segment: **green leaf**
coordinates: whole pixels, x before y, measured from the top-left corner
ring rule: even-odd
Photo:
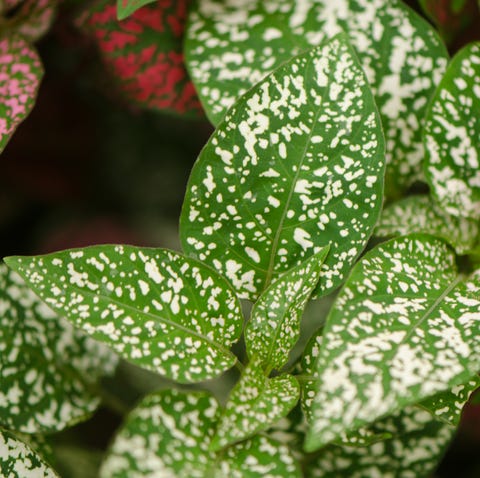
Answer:
[[[0,471],[1,476],[11,478],[57,478],[58,476],[40,456],[38,455],[25,444],[10,433],[0,429]]]
[[[323,266],[318,294],[325,294],[338,286],[366,244],[378,216],[383,194],[384,155],[382,130],[372,95],[354,53],[345,36],[339,35],[325,45],[311,50],[291,60],[245,94],[229,112],[203,150],[191,173],[181,217],[180,228],[183,247],[186,252],[212,265],[227,278],[242,298],[256,299],[277,275],[295,266],[330,244],[330,252]]]
[[[117,16],[118,20],[123,20],[128,17],[137,10],[143,6],[152,3],[157,0],[117,0]]]
[[[86,418],[96,409],[100,402],[99,397],[94,393],[96,384],[103,375],[108,375],[114,372],[118,359],[110,350],[76,330],[66,320],[58,318],[26,285],[21,277],[9,271],[3,263],[0,267],[0,353],[6,360],[0,361],[1,388],[0,393],[0,424],[8,428],[26,433],[58,431]]]
[[[187,30],[185,48],[187,67],[208,115],[214,124],[218,124],[229,107],[247,90],[275,68],[292,57],[342,31],[347,32],[372,87],[382,118],[387,144],[387,162],[386,191],[393,197],[422,175],[423,150],[420,126],[424,117],[428,101],[445,70],[448,54],[438,35],[428,23],[398,0],[307,0],[300,2],[293,0],[250,0],[246,2],[226,2],[222,0],[200,0],[193,5]]]
[[[300,390],[298,383],[292,375],[283,375],[272,378],[268,378],[262,368],[262,360],[258,357],[254,357],[244,371],[239,381],[233,389],[219,423],[216,435],[211,446],[215,451],[245,439],[269,428],[279,420],[287,415],[299,400]]]
[[[470,380],[453,388],[454,389],[442,392],[421,402],[419,406],[430,412],[435,418],[455,427],[459,425],[462,412],[465,405],[474,391],[480,387],[480,376],[474,375]]]
[[[345,286],[337,298],[327,320],[317,362],[319,385],[314,401],[312,427],[307,438],[306,449],[313,450],[337,438],[343,433],[357,429],[408,405],[467,382],[480,367],[480,313],[480,272],[465,280],[456,273],[455,256],[444,242],[431,236],[418,234],[399,238],[382,244],[367,254],[354,268]]]
[[[297,466],[286,447],[264,437],[258,437],[230,448],[218,455],[208,450],[215,431],[215,423],[219,412],[217,402],[210,396],[204,393],[186,394],[173,390],[169,390],[147,396],[130,414],[114,441],[100,472],[101,478],[148,477],[161,473],[166,477],[176,477],[203,478],[208,475],[217,478],[254,478],[268,476],[272,478],[297,477],[301,476]]]
[[[300,364],[301,382],[301,399],[300,401],[303,412],[307,422],[311,422],[313,418],[312,409],[313,402],[318,386],[319,369],[317,364],[323,338],[323,328],[322,328],[314,334],[307,344],[304,351]]]
[[[214,271],[197,261],[169,250],[106,245],[70,250],[37,257],[13,257],[5,259],[8,265],[19,272],[46,303],[98,340],[105,342],[127,360],[181,382],[196,382],[217,376],[234,365],[237,359],[228,349],[240,337],[243,321],[239,301],[225,280]]]
[[[0,38],[0,56],[3,60],[0,64],[0,153],[4,149],[13,134],[21,122],[27,117],[34,105],[40,82],[43,75],[43,69],[39,58],[35,50],[22,37],[11,35],[13,36]]]
[[[323,335],[323,327],[313,335],[305,348],[300,365],[301,374],[298,378],[301,385],[301,407],[308,424],[313,421],[313,409],[312,407],[317,390],[319,386],[319,378],[318,361]],[[382,430],[378,431],[368,427],[364,427],[349,433],[342,433],[335,443],[342,446],[366,446],[391,437],[391,433]]]
[[[473,43],[460,50],[452,60],[430,104],[426,117],[424,138],[426,153],[425,172],[433,197],[448,214],[480,219],[480,136],[480,43]]]
[[[477,221],[459,216],[453,216],[446,213],[433,202],[428,195],[417,195],[405,198],[391,204],[384,209],[374,232],[377,237],[386,237],[398,235],[405,235],[415,232],[423,232],[435,235],[449,242],[459,254],[464,254],[474,249],[479,232],[479,225]]]
[[[391,439],[362,448],[341,447],[331,446],[322,451],[318,459],[307,470],[306,477],[311,478],[363,478],[367,477],[398,478],[425,478],[429,477],[438,464],[454,432],[453,428],[433,419],[429,413],[413,407],[408,408],[382,421],[378,426],[392,435]]]
[[[472,392],[480,386],[480,378],[475,374],[468,382],[455,387],[451,390],[441,392],[419,403],[418,406],[429,412],[438,420],[455,427],[459,424],[462,411]],[[311,339],[305,349],[300,368],[301,400],[302,410],[309,423],[313,420],[313,413],[312,406],[316,392],[319,387],[319,376],[318,361],[322,342],[323,330],[319,330]],[[368,446],[376,442],[391,438],[393,431],[383,428],[383,421],[379,421],[368,427],[360,428],[352,432],[342,433],[339,439],[334,442],[338,445],[347,446]]]
[[[258,356],[264,364],[271,369],[279,369],[287,363],[290,352],[300,336],[300,324],[303,311],[319,280],[322,265],[330,248],[327,246],[300,264],[281,275],[264,291],[255,304],[245,331],[245,342],[249,357]]]

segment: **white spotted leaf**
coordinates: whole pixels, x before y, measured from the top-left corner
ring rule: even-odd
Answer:
[[[300,324],[303,311],[319,280],[322,265],[328,253],[329,248],[327,246],[300,264],[281,275],[264,291],[255,304],[245,330],[245,341],[248,355],[253,358],[254,354],[261,359],[264,365],[270,369],[279,369],[288,362],[290,352],[300,336]]]
[[[463,408],[473,392],[480,387],[480,377],[474,375],[464,384],[456,386],[452,389],[441,392],[420,402],[417,406],[427,411],[436,419],[454,427],[458,426]],[[324,330],[320,329],[311,339],[306,346],[301,363],[299,381],[301,385],[301,402],[303,413],[309,423],[313,420],[312,403],[319,385],[318,359]],[[342,433],[339,439],[334,443],[342,446],[368,446],[377,442],[392,438],[392,431],[383,427],[384,419],[369,426],[360,428],[352,432]]]
[[[310,340],[305,348],[300,365],[300,370],[301,374],[298,378],[301,386],[301,407],[307,423],[311,423],[313,417],[312,404],[318,388],[319,375],[317,363],[323,336],[323,329],[319,329]],[[386,439],[391,438],[391,433],[384,430],[376,430],[371,427],[362,427],[352,432],[342,433],[335,442],[336,445],[343,446],[367,446]]]
[[[472,43],[463,48],[452,60],[429,106],[425,123],[424,139],[426,153],[425,172],[433,197],[448,214],[480,219],[480,43]]]
[[[454,254],[443,241],[428,235],[414,234],[383,243],[365,255],[352,271],[328,316],[317,360],[318,386],[313,402],[313,415],[305,449],[314,450],[339,437],[343,433],[355,430],[397,410],[467,382],[480,367],[480,273],[465,279],[457,274]]]
[[[282,375],[272,378],[268,378],[261,366],[262,360],[258,357],[254,357],[245,369],[240,379],[233,389],[219,422],[216,435],[211,446],[213,450],[218,450],[226,446],[243,440],[271,427],[290,412],[299,400],[300,389],[295,377],[288,375]]]
[[[58,476],[50,466],[34,451],[30,447],[10,433],[0,429],[0,474],[2,477],[15,478],[58,478]]]
[[[33,257],[13,257],[5,259],[9,266],[19,272],[31,287],[47,304],[98,340],[106,343],[126,359],[140,366],[159,373],[179,382],[196,382],[218,376],[236,363],[236,358],[228,348],[240,337],[243,321],[239,301],[225,280],[213,270],[199,262],[169,250],[124,246],[95,246]]]
[[[339,285],[367,242],[379,214],[383,195],[384,159],[384,142],[380,121],[373,97],[352,48],[344,35],[338,35],[329,42],[296,57],[276,70],[242,97],[218,127],[203,150],[191,173],[181,216],[180,229],[183,248],[189,254],[211,264],[229,280],[242,298],[256,299],[276,276],[330,245],[330,251],[323,265],[319,286],[315,294],[325,294]]]
[[[60,318],[43,303],[27,286],[20,276],[2,264],[0,268],[0,348],[2,356],[8,359],[0,361],[1,388],[0,393],[0,425],[19,432],[33,433],[59,431],[89,417],[99,405],[101,399],[95,392],[96,386],[101,377],[113,373],[118,361],[117,356],[107,347],[94,341],[76,329],[66,319]]]
[[[204,393],[184,393],[171,390],[149,395],[131,412],[114,441],[100,472],[100,478],[113,478],[148,477],[160,474],[166,478],[176,478],[180,477],[199,478],[210,476],[217,478],[259,478],[267,475],[272,478],[300,478],[301,474],[287,447],[279,444],[265,437],[259,436],[223,451],[219,455],[209,450],[219,412],[218,404],[212,397]]]
[[[436,395],[420,402],[419,406],[428,411],[432,414],[434,418],[454,427],[459,425],[463,408],[469,399],[472,393],[480,387],[480,376],[474,375],[470,380],[451,389]]]
[[[377,430],[392,435],[390,439],[372,444],[364,448],[331,446],[321,451],[318,459],[307,467],[306,478],[361,478],[370,477],[395,478],[427,478],[438,465],[454,433],[454,428],[432,418],[430,414],[420,409],[413,407],[408,407],[400,412],[377,423]]]
[[[227,111],[242,94],[285,61],[343,31],[347,32],[371,85],[382,117],[387,145],[387,193],[395,196],[422,174],[423,150],[420,127],[426,111],[428,101],[445,70],[448,56],[446,49],[437,33],[428,23],[399,0],[245,0],[241,2],[233,0],[198,0],[192,7],[186,38],[185,50],[187,67],[208,115],[215,124],[219,123]]]
[[[465,254],[474,249],[479,235],[479,226],[478,221],[456,215],[452,216],[446,213],[427,195],[413,195],[390,204],[383,210],[374,232],[376,237],[386,237],[400,235],[405,235],[416,232],[422,232],[432,234],[445,240],[451,244],[459,254]]]

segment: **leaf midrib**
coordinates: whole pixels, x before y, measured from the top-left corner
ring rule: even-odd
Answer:
[[[263,290],[267,288],[272,279],[275,262],[275,257],[277,254],[277,250],[282,230],[293,196],[295,188],[301,173],[302,167],[305,161],[307,152],[310,145],[314,130],[322,109],[320,104],[317,109],[312,124],[301,158],[297,165],[297,169],[291,183],[291,187],[283,209],[282,214],[273,240],[267,273],[264,283]]]

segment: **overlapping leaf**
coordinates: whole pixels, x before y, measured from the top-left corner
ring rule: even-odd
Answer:
[[[86,417],[96,409],[101,399],[92,392],[92,388],[101,376],[113,373],[118,360],[113,352],[77,331],[65,319],[60,319],[37,298],[16,273],[8,271],[5,265],[0,265],[0,352],[2,356],[0,363],[0,425],[18,431],[28,433],[58,431]]]
[[[10,433],[0,430],[0,468],[1,476],[11,478],[57,478],[58,476],[43,459],[32,450],[25,444]]]
[[[217,402],[205,393],[185,394],[172,390],[150,395],[130,414],[115,440],[100,473],[101,478],[163,475],[167,478],[186,477],[192,478],[210,476],[217,478],[258,478],[268,476],[272,478],[297,477],[301,476],[297,465],[286,447],[264,437],[256,437],[226,450],[219,455],[208,450],[215,431],[215,422],[219,412]]]
[[[465,405],[474,391],[480,387],[480,378],[475,374],[470,380],[453,388],[422,401],[419,405],[424,409],[428,411],[438,420],[455,427],[459,425],[462,412]]]
[[[399,238],[383,244],[371,251],[356,265],[328,317],[318,358],[319,386],[314,399],[312,427],[307,440],[306,449],[313,450],[337,438],[343,433],[360,428],[396,410],[467,382],[480,367],[480,312],[480,277],[476,273],[464,281],[456,272],[455,257],[442,240],[419,234]]]
[[[317,461],[310,465],[305,476],[309,478],[361,478],[370,477],[393,478],[425,478],[429,477],[438,464],[454,432],[453,428],[433,419],[429,413],[413,407],[409,407],[392,417],[384,420],[378,425],[393,436],[393,438],[362,448],[341,447],[333,446],[327,448],[322,452]]]
[[[34,105],[38,89],[43,73],[43,69],[36,51],[21,37],[13,35],[8,37],[0,37],[0,153],[4,149],[10,138],[20,123],[27,117]]]
[[[185,46],[187,66],[209,117],[217,125],[227,110],[241,94],[283,62],[343,30],[348,33],[372,88],[382,117],[387,143],[387,194],[395,195],[420,176],[423,153],[420,128],[428,101],[446,68],[447,53],[439,37],[430,25],[398,0],[248,0],[241,2],[233,0],[199,0],[192,8]]]
[[[120,21],[126,18],[143,6],[152,3],[157,0],[117,0],[117,17]]]
[[[298,383],[292,375],[285,375],[269,378],[265,374],[261,366],[262,360],[257,357],[253,358],[244,371],[239,381],[232,391],[219,423],[216,435],[212,443],[212,449],[217,450],[245,439],[271,427],[276,422],[287,415],[298,401],[300,392]]]
[[[386,237],[398,235],[404,235],[414,232],[423,232],[432,234],[442,238],[451,244],[460,255],[466,253],[474,248],[479,234],[479,225],[477,221],[459,216],[453,216],[446,213],[440,208],[427,195],[407,197],[391,204],[383,210],[374,233],[377,237]]]
[[[319,378],[318,361],[323,335],[323,329],[320,329],[310,340],[307,345],[303,354],[300,367],[301,374],[300,378],[301,390],[301,407],[308,424],[313,421],[313,413],[312,406],[319,384]],[[352,432],[346,433],[341,433],[335,444],[342,446],[366,446],[392,437],[389,431],[374,429],[371,427],[364,427]]]
[[[161,249],[138,248],[130,246],[95,246],[89,248],[59,252],[43,256],[6,258],[6,263],[21,274],[46,303],[97,339],[108,344],[127,360],[181,382],[196,382],[217,376],[235,364],[236,358],[229,350],[230,345],[239,338],[243,323],[239,302],[226,281],[213,270],[194,260],[173,252]]]
[[[450,214],[480,219],[480,47],[480,43],[473,43],[461,50],[452,60],[445,75],[436,91],[428,110],[425,125],[425,146],[426,152],[425,173],[434,198],[444,210]]]
[[[294,58],[253,88],[231,109],[202,152],[192,171],[181,216],[180,229],[184,251],[212,265],[229,279],[242,298],[256,299],[277,275],[300,263],[330,243],[330,250],[323,267],[318,292],[324,294],[338,286],[366,244],[378,216],[383,194],[384,156],[381,126],[372,95],[354,53],[345,36],[339,35],[328,43]]]
[[[418,406],[427,411],[437,420],[455,427],[459,424],[462,411],[472,392],[480,386],[480,378],[476,375],[465,383],[439,393],[420,402]],[[323,334],[323,330],[319,330],[312,338],[305,349],[300,368],[301,374],[302,397],[301,402],[303,412],[308,422],[312,422],[314,417],[312,407],[313,401],[319,386],[319,369],[318,364]],[[377,421],[370,426],[361,428],[352,432],[342,433],[336,444],[347,446],[368,446],[379,441],[383,441],[392,437],[392,430],[383,426],[390,418],[389,419]]]
[[[303,311],[312,293],[316,287],[319,279],[322,265],[328,253],[328,245],[318,253],[280,276],[267,288],[254,305],[245,332],[245,340],[247,352],[250,357],[257,356],[268,369],[279,369],[287,363],[291,351],[300,336],[300,324]]]
[[[104,62],[112,74],[112,78],[126,97],[133,102],[144,108],[183,114],[198,115],[201,110],[194,88],[188,77],[183,61],[182,40],[187,11],[187,0],[159,0],[144,6],[122,22],[117,20],[115,4],[109,0],[99,0],[94,6],[89,8],[80,21],[84,29],[91,34],[97,43]]]

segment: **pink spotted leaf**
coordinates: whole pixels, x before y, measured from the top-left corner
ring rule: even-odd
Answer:
[[[43,73],[43,69],[39,58],[36,52],[23,38],[16,36],[5,38],[0,38],[0,153],[4,149],[10,138],[20,123],[27,117],[34,105],[37,92]]]

